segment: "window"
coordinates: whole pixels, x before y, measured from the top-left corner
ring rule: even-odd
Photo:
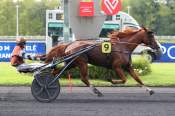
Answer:
[[[48,32],[49,37],[50,36],[54,36],[63,37],[63,27],[49,27]]]
[[[115,30],[113,29],[102,29],[101,33],[100,31],[100,36],[98,37],[107,38],[108,38],[108,35],[113,31]]]
[[[47,18],[52,19],[53,17],[52,13],[49,13],[49,17]]]
[[[111,32],[115,30],[119,30],[120,28],[119,24],[104,24],[100,33],[99,37],[106,38],[108,38],[108,34],[112,33]]]
[[[63,14],[58,14],[57,12],[56,16],[56,20],[63,20]]]
[[[112,16],[107,16],[106,21],[112,21]]]
[[[54,34],[54,36],[63,37],[63,23],[51,22],[48,24],[48,34],[49,36],[53,36]]]
[[[120,15],[116,15],[116,20],[120,20]]]

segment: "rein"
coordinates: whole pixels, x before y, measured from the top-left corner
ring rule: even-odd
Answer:
[[[120,42],[114,42],[116,43],[123,44],[127,44],[136,45],[140,45],[136,43],[123,42],[118,41]]]
[[[126,42],[117,42],[115,43],[123,44],[127,44],[136,45],[140,45],[148,47],[147,45],[143,44],[132,43]]]
[[[137,45],[147,46],[143,44],[132,43],[128,42],[124,42],[118,41],[119,42],[114,42],[112,43],[111,41],[112,45],[113,43],[115,44],[119,43],[117,44],[125,44],[135,45],[139,46]],[[121,50],[114,50],[116,51],[112,50],[112,52],[118,52],[127,54],[131,54],[132,52],[128,50],[123,50],[125,51]]]

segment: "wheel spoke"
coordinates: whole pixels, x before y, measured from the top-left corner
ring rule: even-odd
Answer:
[[[35,77],[36,81],[40,87],[43,87],[43,84],[36,78]]]
[[[45,88],[46,92],[50,101],[51,97],[51,96],[47,88]]]
[[[42,86],[38,92],[36,92],[36,94],[37,96],[41,94],[43,92],[44,88]]]
[[[44,80],[46,85],[48,82],[48,77],[47,76]]]
[[[59,87],[56,85],[51,85],[53,86],[48,86],[48,89],[55,89]]]

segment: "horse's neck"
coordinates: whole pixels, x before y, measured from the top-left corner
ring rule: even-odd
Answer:
[[[142,34],[138,33],[132,36],[133,37],[128,38],[128,42],[127,40],[128,44],[127,47],[128,47],[130,51],[132,51],[140,44],[141,44],[143,36],[140,35]]]

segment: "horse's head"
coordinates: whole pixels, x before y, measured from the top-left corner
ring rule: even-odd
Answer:
[[[160,44],[155,38],[154,32],[143,27],[142,26],[142,30],[144,31],[144,37],[141,39],[143,39],[142,42],[143,43],[153,49],[156,54],[156,57],[155,55],[156,59],[159,59],[162,54],[161,45]]]

